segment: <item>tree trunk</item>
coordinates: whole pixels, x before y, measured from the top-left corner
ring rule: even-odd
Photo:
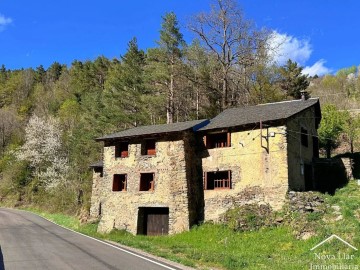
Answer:
[[[174,65],[172,62],[171,66],[170,83],[168,96],[167,113],[167,122],[168,124],[173,123],[174,115]]]
[[[228,104],[227,98],[228,92],[227,79],[225,73],[224,76],[222,80],[222,99],[221,110],[225,110],[227,108]]]
[[[198,121],[199,117],[199,105],[200,101],[198,100],[200,100],[200,96],[198,86],[196,89],[196,118]]]

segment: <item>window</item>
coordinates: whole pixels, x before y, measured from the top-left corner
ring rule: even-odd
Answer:
[[[308,133],[307,129],[306,129],[302,127],[301,128],[301,144],[306,147],[308,147]]]
[[[145,140],[142,144],[141,154],[144,155],[155,155],[156,153],[155,144],[156,146],[156,141],[151,139],[152,140],[148,139],[150,140]]]
[[[153,191],[154,189],[154,173],[141,173],[140,176],[140,191]]]
[[[127,175],[125,174],[115,174],[113,177],[113,186],[112,191],[126,191],[127,185]]]
[[[115,157],[117,158],[121,158],[128,157],[128,151],[129,143],[127,142],[122,142],[115,145]]]
[[[216,171],[212,172],[205,172],[204,175],[204,189],[206,190],[225,189],[231,189],[231,171]]]
[[[231,143],[231,137],[229,132],[222,132],[224,133],[207,134],[204,138],[205,145],[207,149],[218,148],[226,147],[230,147]]]

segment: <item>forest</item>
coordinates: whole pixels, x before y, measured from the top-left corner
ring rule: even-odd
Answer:
[[[357,66],[342,69],[335,74],[310,77],[301,73],[303,68],[291,60],[280,66],[272,60],[277,49],[270,45],[271,30],[257,28],[243,13],[234,1],[214,1],[210,12],[193,15],[187,26],[194,36],[190,43],[185,41],[176,15],[172,11],[163,15],[156,46],[145,51],[139,49],[136,37],[129,41],[126,53],[118,58],[110,59],[100,56],[94,60],[80,61],[75,59],[70,66],[56,62],[46,69],[41,65],[35,68],[8,70],[4,64],[0,69],[0,201],[6,205],[35,205],[51,211],[60,211],[73,214],[90,207],[92,175],[89,165],[101,159],[103,145],[94,141],[95,137],[141,125],[160,124],[212,117],[228,107],[243,106],[300,98],[300,90],[307,90],[312,97],[319,97],[322,108],[323,119],[319,132],[319,137],[327,155],[343,141],[350,146],[346,151],[354,152],[358,149],[360,120],[356,113],[359,106],[360,84]]]

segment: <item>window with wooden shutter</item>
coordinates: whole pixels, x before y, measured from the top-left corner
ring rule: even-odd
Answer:
[[[221,133],[207,134],[204,138],[204,142],[207,149],[220,148],[226,147],[230,147],[231,145],[231,133],[229,132],[223,132]]]
[[[230,170],[228,171],[219,171],[205,172],[204,175],[204,189],[207,190],[226,189],[231,189],[231,172]]]
[[[128,153],[129,143],[127,142],[120,142],[115,145],[115,157],[118,158],[123,158],[128,157]]]
[[[127,175],[125,174],[114,174],[113,178],[113,182],[112,191],[126,191],[127,187]]]
[[[140,184],[139,191],[153,191],[154,189],[155,182],[154,181],[154,173],[141,173],[140,176]]]
[[[144,155],[156,155],[156,141],[152,139],[148,139],[148,140],[143,141],[141,149],[141,154]]]

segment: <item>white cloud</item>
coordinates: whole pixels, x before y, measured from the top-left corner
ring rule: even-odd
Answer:
[[[302,40],[292,36],[285,34],[278,33],[278,32],[274,30],[269,41],[269,45],[271,49],[273,59],[277,64],[281,65],[285,64],[288,59],[290,59],[300,64],[300,65],[304,65],[310,57],[312,50],[309,40],[304,39]]]
[[[321,76],[332,72],[332,70],[326,67],[325,66],[326,61],[323,59],[321,59],[311,66],[306,66],[302,71],[303,74],[309,74],[307,75],[312,76],[316,75]]]
[[[8,17],[3,16],[5,15],[0,14],[0,31],[3,31],[8,24],[12,23],[12,19]]]
[[[307,74],[310,76],[318,75],[318,77],[333,71],[325,66],[326,61],[323,59],[318,60],[316,63],[311,66],[307,66],[306,67],[306,62],[310,59],[310,57],[313,51],[309,40],[305,39],[300,39],[296,37],[289,35],[280,33],[274,30],[269,41],[269,47],[271,51],[271,56],[276,64],[280,65],[284,65],[287,61],[289,59],[296,62],[301,66],[305,66],[302,72],[303,74]]]

